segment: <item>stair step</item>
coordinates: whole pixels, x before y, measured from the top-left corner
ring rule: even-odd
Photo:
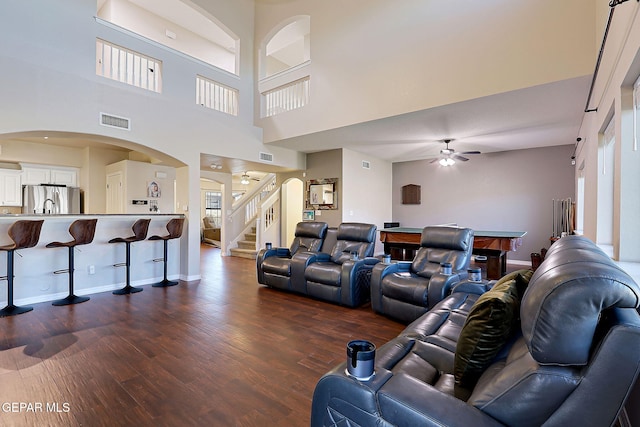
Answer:
[[[232,256],[249,259],[256,259],[257,256],[257,252],[254,248],[253,250],[247,249],[235,248],[231,248],[230,251],[231,256]]]
[[[244,235],[245,241],[251,241],[255,242],[257,237],[256,233],[245,233]]]
[[[255,240],[253,241],[238,241],[238,248],[241,249],[247,249],[256,250],[256,242]]]

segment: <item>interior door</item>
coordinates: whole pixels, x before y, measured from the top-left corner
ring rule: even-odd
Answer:
[[[125,199],[124,194],[123,176],[122,172],[118,172],[107,175],[106,204],[106,213],[111,214],[122,214],[126,213],[124,203]]]

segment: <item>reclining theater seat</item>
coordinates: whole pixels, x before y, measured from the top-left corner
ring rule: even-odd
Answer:
[[[306,294],[313,297],[351,307],[359,306],[368,301],[370,297],[369,282],[371,267],[380,261],[372,256],[374,252],[377,226],[371,224],[355,223],[341,223],[337,229],[336,242],[328,254],[328,248],[323,248],[323,253],[313,254],[307,258],[295,257],[292,268],[295,273],[294,282],[300,277],[299,273],[304,267],[303,282],[299,284],[300,288],[304,287]],[[353,253],[357,254],[358,260],[352,260]]]
[[[548,426],[588,426],[599,427],[613,425],[638,375],[640,368],[640,316],[637,310],[640,299],[640,286],[593,243],[584,238],[567,236],[556,242],[532,277],[519,305],[520,322],[493,360],[489,360],[476,383],[465,393],[457,394],[453,371],[455,355],[444,342],[458,339],[462,319],[478,296],[458,291],[463,285],[455,287],[451,294],[408,327],[398,337],[378,348],[375,360],[375,375],[370,381],[359,381],[345,374],[345,363],[337,366],[319,380],[314,393],[311,417],[311,427],[346,425],[373,426],[509,426],[519,427]]]
[[[316,252],[320,250],[327,232],[328,226],[325,222],[301,222],[296,225],[295,235],[290,248],[282,248],[262,249],[259,253],[256,259],[258,283],[289,291],[293,290],[291,282],[291,259],[294,254],[307,251]]]
[[[373,311],[408,323],[419,317],[449,294],[452,285],[467,277],[467,269],[471,260],[473,245],[473,229],[447,226],[431,226],[423,228],[420,247],[411,263],[380,264],[373,268],[371,280],[371,303]],[[440,263],[452,263],[452,275],[445,275],[440,273]]]

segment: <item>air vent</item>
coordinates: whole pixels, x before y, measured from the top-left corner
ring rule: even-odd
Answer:
[[[366,169],[370,169],[371,167],[370,162],[365,160],[363,160],[362,163],[362,168]]]
[[[261,161],[268,162],[273,162],[273,155],[270,153],[260,152],[259,154],[259,158]]]
[[[100,124],[104,126],[116,128],[121,129],[130,130],[130,119],[126,118],[115,116],[103,113],[100,113]]]

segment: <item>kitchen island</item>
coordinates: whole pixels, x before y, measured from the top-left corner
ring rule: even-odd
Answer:
[[[170,219],[184,216],[177,214],[151,214],[147,215],[131,214],[85,214],[51,215],[9,214],[0,216],[0,245],[10,244],[11,240],[7,233],[11,224],[18,220],[44,220],[38,244],[35,247],[16,251],[14,275],[14,300],[17,305],[26,305],[64,298],[68,292],[68,274],[53,274],[57,270],[66,269],[68,264],[68,251],[64,248],[46,248],[47,244],[55,241],[66,242],[72,240],[68,230],[71,223],[77,219],[98,219],[93,243],[75,248],[75,294],[84,295],[115,290],[123,287],[125,283],[125,268],[113,266],[125,262],[125,244],[108,244],[111,238],[133,236],[131,228],[136,219],[151,218],[147,239],[132,244],[131,259],[131,284],[137,286],[150,284],[163,280],[163,263],[153,260],[163,258],[163,246],[161,242],[147,240],[151,235],[167,235],[166,224]],[[180,253],[181,239],[175,239],[168,244],[168,277],[176,281],[180,275]],[[5,279],[0,285],[0,306],[7,303],[7,283]],[[7,276],[6,256],[0,259],[0,276]]]

